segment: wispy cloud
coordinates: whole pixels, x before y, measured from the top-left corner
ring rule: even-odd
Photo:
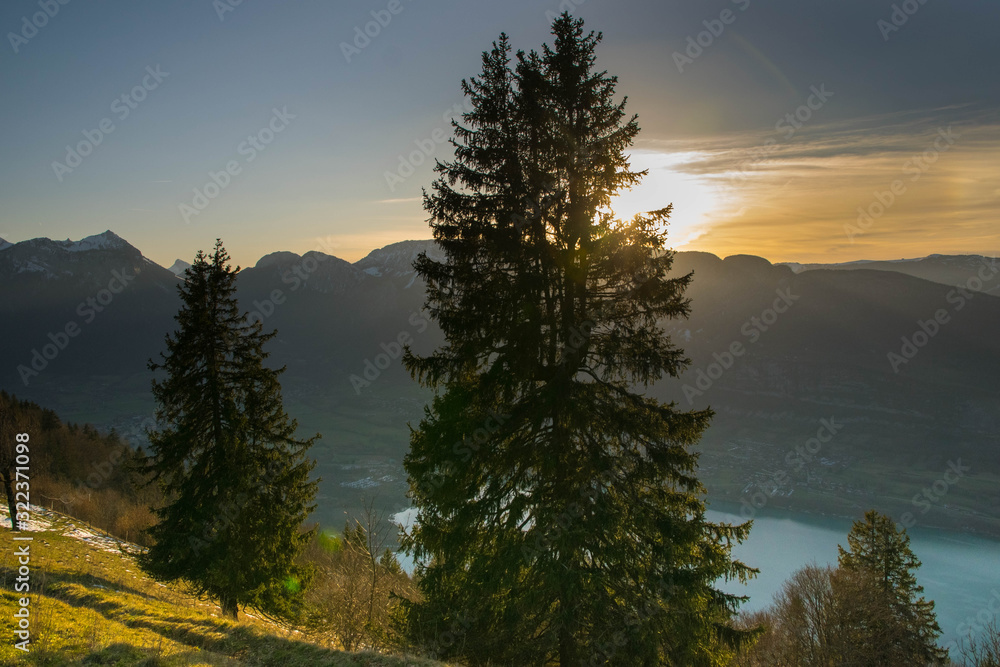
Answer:
[[[671,168],[700,180],[715,191],[716,202],[699,228],[674,238],[680,248],[706,250],[721,255],[752,252],[776,261],[844,261],[860,257],[887,258],[967,251],[978,247],[981,253],[1000,246],[1000,173],[995,169],[1000,151],[1000,122],[973,109],[955,107],[948,109],[874,117],[827,125],[804,126],[786,141],[772,132],[734,134],[695,141],[659,142],[656,150],[684,154],[687,159]],[[661,194],[669,201],[671,192]]]
[[[380,200],[376,203],[383,204],[390,204],[407,203],[418,202],[422,201],[422,197],[412,197],[410,198],[402,198],[386,199]]]

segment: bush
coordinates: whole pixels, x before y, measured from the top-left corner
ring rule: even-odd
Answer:
[[[314,569],[315,575],[305,595],[307,605],[302,628],[306,633],[347,651],[367,650],[380,651],[401,646],[402,642],[395,632],[395,619],[401,599],[415,599],[415,586],[387,545],[391,527],[369,501],[364,507],[362,518],[347,524],[341,537],[320,531],[304,552],[301,561]]]

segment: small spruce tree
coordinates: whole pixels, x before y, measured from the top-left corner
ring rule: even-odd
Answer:
[[[166,351],[159,363],[150,362],[151,371],[165,371],[165,378],[153,380],[159,430],[149,432],[150,454],[142,461],[151,481],[159,482],[168,504],[154,510],[158,521],[148,532],[155,544],[139,558],[143,568],[158,580],[185,580],[198,592],[218,601],[225,615],[235,619],[240,607],[249,607],[271,616],[288,618],[294,614],[304,575],[292,562],[311,537],[300,529],[312,509],[317,483],[308,479],[315,462],[305,459],[306,450],[319,436],[299,441],[295,436],[297,425],[284,410],[278,376],[283,371],[266,368],[263,345],[277,333],[263,334],[261,322],[250,324],[239,310],[235,294],[238,268],[233,269],[220,240],[210,256],[200,250],[178,289],[183,303],[176,317],[179,329],[166,337]]]
[[[873,603],[884,607],[879,614],[868,614],[873,620],[862,627],[868,636],[863,638],[874,664],[886,665],[947,664],[947,653],[935,643],[941,632],[934,611],[934,602],[919,597],[924,588],[916,583],[915,571],[922,565],[910,548],[905,528],[897,528],[892,519],[872,509],[865,514],[864,520],[855,521],[848,536],[848,549],[838,546],[840,567],[846,570],[866,574],[878,590],[873,591]]]

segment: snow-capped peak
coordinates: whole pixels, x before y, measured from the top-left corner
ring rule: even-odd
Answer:
[[[59,278],[86,273],[96,266],[105,266],[110,258],[117,265],[123,257],[131,261],[149,262],[139,251],[122,238],[110,231],[104,233],[86,237],[78,241],[69,239],[62,241],[41,237],[22,241],[3,251],[3,271],[15,273],[38,273],[47,278]]]
[[[183,275],[186,270],[191,267],[191,264],[181,259],[177,259],[173,264],[168,270],[174,274],[178,276]]]
[[[12,243],[8,242],[2,238],[0,238],[0,250],[4,250],[10,247],[12,247]]]
[[[421,252],[426,252],[429,257],[436,260],[440,260],[444,257],[443,253],[433,240],[410,240],[396,243],[374,250],[365,257],[353,265],[371,276],[386,276],[401,277],[415,274],[412,264]]]
[[[126,241],[111,231],[108,230],[101,234],[89,236],[75,242],[68,239],[66,241],[58,242],[63,249],[70,252],[81,252],[93,250],[99,250],[116,249],[124,247],[128,245]]]

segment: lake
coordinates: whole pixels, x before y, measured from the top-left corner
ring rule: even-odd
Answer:
[[[916,574],[918,584],[924,587],[924,598],[935,601],[935,609],[942,632],[941,643],[947,645],[981,627],[1000,613],[1000,540],[915,526],[907,530],[911,549],[922,563]],[[755,610],[767,607],[775,594],[794,571],[810,563],[836,565],[839,545],[847,546],[846,537],[851,528],[852,520],[764,508],[758,511],[748,540],[734,549],[734,555],[747,564],[760,569],[760,575],[746,586],[737,583],[722,585],[727,592],[740,592],[752,597],[743,609]],[[710,509],[707,514],[711,521],[741,522],[739,515]]]
[[[985,623],[1000,614],[1000,540],[916,526],[907,530],[911,549],[923,565],[916,573],[918,584],[924,586],[924,598],[935,601],[935,609],[942,632],[939,642],[952,649],[957,640],[981,629]],[[846,546],[852,520],[764,508],[758,511],[748,540],[734,549],[734,555],[747,564],[760,570],[760,574],[748,584],[725,583],[720,587],[728,592],[750,595],[750,601],[742,608],[751,611],[767,607],[785,582],[795,571],[808,564],[836,564],[839,544]],[[707,515],[712,522],[740,523],[742,519],[735,513],[724,511],[725,505],[715,504],[716,509],[708,510]],[[396,515],[396,520],[404,525],[411,525],[416,513],[412,508]],[[412,571],[412,560],[404,555],[401,560],[408,571]]]

